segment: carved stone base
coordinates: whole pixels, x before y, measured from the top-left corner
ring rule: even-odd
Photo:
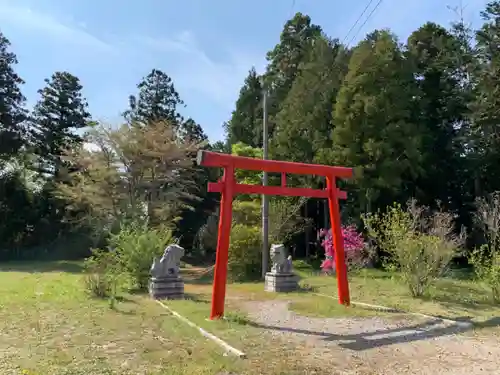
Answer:
[[[267,272],[265,278],[265,291],[274,292],[290,292],[294,291],[298,289],[298,285],[299,277],[292,273],[279,273]]]
[[[151,298],[159,300],[160,299],[184,299],[184,283],[182,279],[178,276],[169,276],[167,277],[152,277],[150,280],[149,289],[149,293]]]

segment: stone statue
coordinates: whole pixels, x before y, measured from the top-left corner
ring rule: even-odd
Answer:
[[[286,254],[287,252],[285,246],[282,244],[273,244],[271,247],[270,256],[272,263],[272,268],[271,273],[280,273],[287,274],[292,273],[293,269],[292,268],[292,257],[290,256],[287,257]]]
[[[151,268],[151,275],[155,278],[167,277],[176,276],[179,274],[180,260],[186,251],[181,247],[175,244],[171,244],[166,247],[163,254],[161,258],[155,257]]]

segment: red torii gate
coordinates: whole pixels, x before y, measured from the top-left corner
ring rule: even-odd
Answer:
[[[215,319],[223,317],[224,311],[227,276],[228,253],[232,216],[232,202],[235,194],[257,194],[291,196],[302,196],[328,199],[335,255],[339,303],[348,306],[350,302],[349,290],[345,260],[343,239],[341,229],[340,211],[338,199],[346,199],[346,193],[339,190],[336,186],[336,178],[350,178],[353,174],[352,168],[330,166],[271,160],[264,160],[200,150],[197,155],[197,164],[206,167],[220,167],[225,169],[222,179],[217,183],[208,182],[208,192],[221,192],[220,211],[218,234],[210,319]],[[281,186],[269,186],[240,184],[235,181],[234,173],[235,169],[239,169],[277,173],[281,173]],[[286,173],[309,175],[317,175],[326,177],[326,189],[318,189],[286,187]]]

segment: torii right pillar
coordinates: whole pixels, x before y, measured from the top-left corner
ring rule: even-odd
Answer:
[[[339,201],[338,199],[335,178],[334,176],[326,176],[327,187],[330,218],[332,229],[333,244],[335,251],[335,260],[337,276],[337,282],[339,303],[349,307],[350,304],[350,297],[347,274],[347,268],[345,258],[344,244],[341,225]]]

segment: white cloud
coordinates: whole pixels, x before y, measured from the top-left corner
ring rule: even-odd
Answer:
[[[77,25],[67,24],[57,19],[53,16],[24,5],[7,0],[0,0],[0,21],[3,25],[7,25],[12,28],[22,29],[48,37],[54,38],[58,41],[83,47],[89,47],[103,51],[113,51],[113,46],[85,31],[83,27]]]
[[[258,72],[263,70],[265,61],[261,54],[255,55],[239,51],[234,51],[219,52],[220,59],[211,58],[199,44],[194,34],[189,31],[183,31],[170,38],[162,38],[140,37],[136,38],[137,42],[157,53],[164,53],[168,56],[168,60],[174,62],[172,73],[177,84],[188,90],[195,90],[215,100],[225,106],[232,107],[243,81],[249,70],[254,65]]]

